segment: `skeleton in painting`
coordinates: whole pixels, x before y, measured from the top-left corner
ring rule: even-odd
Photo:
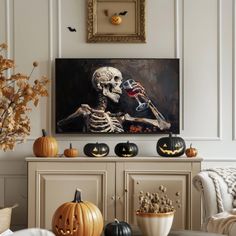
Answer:
[[[100,67],[93,73],[92,80],[92,84],[94,88],[98,93],[98,97],[97,106],[93,108],[86,104],[82,104],[75,112],[64,119],[60,120],[57,124],[59,127],[68,123],[75,119],[76,117],[83,116],[85,120],[86,131],[95,133],[102,132],[106,132],[117,133],[124,132],[123,127],[123,122],[128,121],[135,122],[139,122],[153,125],[161,130],[169,129],[170,125],[152,103],[149,104],[150,108],[154,115],[155,115],[156,119],[142,118],[136,117],[132,117],[128,114],[120,113],[112,113],[106,110],[109,98],[113,103],[118,103],[122,92],[121,86],[122,82],[122,76],[121,72],[117,69],[112,67]],[[135,86],[139,87],[142,94],[140,95],[144,96],[144,89],[138,82]]]

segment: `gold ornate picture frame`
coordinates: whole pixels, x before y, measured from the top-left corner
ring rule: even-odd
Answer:
[[[146,43],[145,26],[145,0],[87,0],[88,4],[87,6],[88,10],[88,21],[87,42],[92,43],[106,42],[109,43]]]

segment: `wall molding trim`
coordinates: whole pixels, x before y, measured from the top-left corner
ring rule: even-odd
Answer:
[[[236,162],[236,158],[214,158],[212,159],[203,159],[203,162],[234,162],[235,163]]]
[[[180,117],[179,115],[180,121],[180,130],[184,130],[184,82],[183,63],[184,65],[183,59],[184,37],[183,39],[184,32],[183,34],[184,29],[183,24],[184,20],[183,19],[184,15],[182,9],[183,11],[183,0],[177,0],[175,1],[174,2],[174,35],[175,47],[174,45],[175,50],[174,54],[176,58],[179,58],[180,65],[179,72],[180,86],[179,90],[180,102],[179,104],[180,108]]]
[[[232,141],[236,141],[236,14],[236,5],[235,0],[233,0],[232,3]]]
[[[53,70],[52,66],[54,58],[54,49],[53,51],[54,46],[53,41],[54,43],[53,30],[53,24],[54,26],[53,17],[53,0],[49,0],[48,3],[49,10],[48,11],[49,30],[48,35],[48,44],[49,48],[48,59],[48,75],[51,79],[52,82],[53,80]],[[47,121],[47,127],[51,134],[52,126],[52,96],[47,99],[47,114],[48,112]],[[49,83],[48,88],[48,89],[52,95],[53,94],[52,83]],[[33,137],[30,139],[34,140],[37,138]]]
[[[61,7],[62,3],[61,0],[58,0],[57,3],[57,36],[58,42],[57,55],[60,59],[62,56],[62,43],[61,30],[62,26],[61,17]]]
[[[6,27],[5,25],[6,35],[6,41],[7,45],[10,45],[10,37],[11,39],[10,30],[10,2],[9,0],[5,0],[5,14],[6,20],[5,18]],[[6,57],[9,58],[10,56],[11,49],[9,47],[8,50],[6,52]],[[8,70],[7,72],[9,72]]]
[[[221,46],[222,20],[222,0],[217,0],[217,136],[215,137],[186,137],[185,139],[188,141],[222,141],[222,86],[222,76],[221,72],[222,72],[221,68],[222,64],[221,51]],[[180,4],[179,0],[178,0],[175,5],[176,7],[176,11],[181,11],[180,9],[182,8],[182,12],[176,13],[176,17],[178,17],[177,23],[178,22],[179,26],[182,25],[182,30],[181,34],[176,34],[182,37],[181,42],[181,53],[182,55],[180,56],[181,60],[181,69],[182,73],[181,78],[182,82],[181,83],[181,87],[180,91],[182,91],[181,95],[182,107],[180,113],[182,117],[182,129],[180,130],[184,131],[185,124],[184,111],[185,113],[184,105],[185,101],[184,100],[184,88],[185,84],[184,67],[184,54],[185,50],[184,45],[184,35],[185,29],[184,25],[185,19],[185,11],[184,7],[185,3],[185,0],[181,0],[181,4]],[[181,21],[182,19],[182,23],[179,23]],[[178,29],[181,27],[177,27]]]
[[[222,30],[222,0],[217,0],[217,83],[217,94],[218,92],[217,101],[218,110],[217,123],[218,128],[217,132],[217,136],[218,140],[222,140],[222,67],[222,42],[221,36]]]

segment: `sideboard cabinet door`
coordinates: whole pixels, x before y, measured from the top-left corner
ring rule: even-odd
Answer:
[[[140,191],[153,193],[158,192],[160,193],[159,188],[162,185],[167,188],[167,194],[169,199],[173,200],[173,204],[176,210],[173,225],[173,229],[177,230],[180,229],[192,229],[200,227],[200,197],[198,193],[194,200],[195,200],[193,205],[193,192],[195,195],[195,192],[192,187],[192,178],[195,174],[194,164],[188,162],[184,163],[169,162],[167,163],[148,162],[132,163],[126,162],[124,163],[117,163],[117,192],[118,198],[116,204],[118,218],[122,218],[132,224],[136,224],[136,217],[135,213],[139,206],[138,199]],[[198,162],[197,166],[198,172],[200,167]]]
[[[115,217],[115,200],[113,196],[115,195],[115,175],[114,177],[115,169],[115,164],[113,163],[66,163],[61,162],[57,163],[47,162],[30,162],[28,167],[29,183],[28,181],[29,191],[28,227],[37,227],[51,229],[51,225],[52,217],[56,209],[62,204],[73,200],[76,188],[82,189],[82,200],[90,201],[99,207],[103,215],[105,220],[110,219]]]

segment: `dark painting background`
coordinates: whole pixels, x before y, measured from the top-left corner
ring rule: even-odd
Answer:
[[[126,122],[124,125],[125,132],[130,133],[136,132],[147,133],[166,133],[171,132],[179,134],[179,59],[66,59],[56,59],[56,117],[56,123],[60,120],[65,118],[72,113],[82,104],[87,104],[93,107],[96,103],[96,91],[92,88],[91,79],[94,71],[100,67],[107,66],[115,67],[121,71],[124,81],[128,79],[133,79],[140,82],[145,89],[147,94],[153,103],[171,125],[170,130],[161,131],[157,128],[150,125],[145,125],[141,123],[136,123]],[[137,103],[135,99],[128,97],[124,90],[119,103],[120,104],[109,103],[108,110],[115,113],[120,112],[128,113],[134,117],[142,117],[156,119],[149,110],[138,112],[136,111]],[[85,132],[84,128],[84,119],[81,117],[68,124],[61,127],[56,127],[56,133],[78,133]]]

